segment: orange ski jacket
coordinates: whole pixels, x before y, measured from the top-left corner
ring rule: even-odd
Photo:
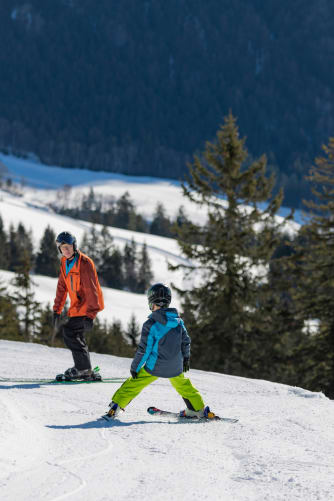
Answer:
[[[68,311],[68,316],[72,317],[81,316],[86,316],[94,319],[99,311],[104,310],[104,304],[103,295],[94,263],[89,257],[79,251],[77,261],[66,276],[66,258],[62,257],[55,299],[53,308],[54,312],[59,314],[62,312],[68,293],[70,298],[70,307]]]

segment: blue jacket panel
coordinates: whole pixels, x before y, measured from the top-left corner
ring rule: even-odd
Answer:
[[[190,358],[190,339],[182,319],[178,315],[177,309],[171,308],[164,308],[156,311],[149,315],[148,320],[143,324],[140,342],[131,366],[131,370],[138,372],[143,366],[146,371],[155,376],[168,378],[177,376],[183,372],[183,358]]]

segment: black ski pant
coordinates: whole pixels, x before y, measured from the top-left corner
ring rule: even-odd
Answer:
[[[91,369],[91,364],[89,352],[85,337],[85,331],[89,329],[85,321],[86,317],[82,316],[77,317],[69,317],[69,319],[63,327],[63,336],[65,344],[72,352],[73,359],[74,361],[74,365],[78,370]]]

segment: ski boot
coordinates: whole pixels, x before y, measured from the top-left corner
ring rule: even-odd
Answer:
[[[198,411],[192,410],[188,408],[184,410],[180,411],[180,417],[188,418],[192,418],[203,419],[203,418],[208,419],[214,419],[216,415],[212,412],[211,412],[209,407],[207,406],[202,409]]]
[[[110,409],[109,410],[106,414],[102,416],[102,418],[108,421],[110,421],[116,418],[119,414],[122,409],[124,411],[118,404],[112,401],[109,405]]]
[[[99,368],[95,366],[94,370],[88,369],[79,370],[75,367],[73,367],[68,369],[62,374],[57,375],[56,378],[57,381],[66,381],[79,380],[98,381],[102,381],[101,375],[99,373]]]

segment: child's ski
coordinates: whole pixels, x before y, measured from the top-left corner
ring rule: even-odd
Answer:
[[[157,408],[153,406],[147,409],[147,412],[152,415],[160,415],[168,417],[172,417],[177,418],[183,420],[187,420],[212,421],[222,421],[231,423],[235,423],[239,420],[235,418],[229,418],[217,416],[216,415],[212,418],[208,418],[204,417],[203,418],[193,417],[183,416],[179,414],[181,413],[162,410]]]

